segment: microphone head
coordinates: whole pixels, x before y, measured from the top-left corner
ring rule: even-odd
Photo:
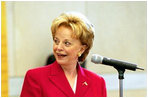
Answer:
[[[97,54],[93,54],[91,58],[91,62],[92,62],[96,64],[101,64],[103,60],[103,57]]]

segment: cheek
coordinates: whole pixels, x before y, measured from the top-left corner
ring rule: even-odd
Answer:
[[[75,57],[79,56],[78,55],[79,50],[75,48],[71,48],[73,49],[69,49],[69,54],[70,54]]]
[[[55,45],[53,45],[53,51],[54,53],[57,49],[57,46]]]

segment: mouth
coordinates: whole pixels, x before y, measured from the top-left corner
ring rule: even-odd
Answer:
[[[66,57],[67,55],[66,54],[58,53],[57,52],[57,56],[61,58],[62,57]]]

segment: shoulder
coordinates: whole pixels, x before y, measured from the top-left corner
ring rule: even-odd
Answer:
[[[33,72],[37,73],[40,72],[44,72],[46,70],[50,69],[50,65],[46,65],[48,66],[42,66],[34,68],[28,70],[27,72],[32,73]]]
[[[30,69],[26,72],[26,76],[29,76],[38,77],[49,73],[52,66],[52,64],[48,65],[35,68]]]
[[[104,78],[101,76],[93,72],[83,68],[83,70],[86,76],[92,80],[103,81],[104,81]]]

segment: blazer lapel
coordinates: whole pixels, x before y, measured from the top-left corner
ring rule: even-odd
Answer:
[[[76,95],[74,96],[82,97],[83,96],[84,97],[86,93],[87,92],[89,87],[91,87],[91,83],[90,80],[85,74],[83,70],[83,67],[82,69],[78,63],[78,77],[77,82]]]
[[[55,61],[53,64],[54,65],[49,65],[53,67],[51,67],[49,78],[55,86],[61,90],[66,96],[74,96],[74,94],[71,87],[70,86],[70,85],[67,79],[66,78],[66,77],[63,70],[59,64]]]

